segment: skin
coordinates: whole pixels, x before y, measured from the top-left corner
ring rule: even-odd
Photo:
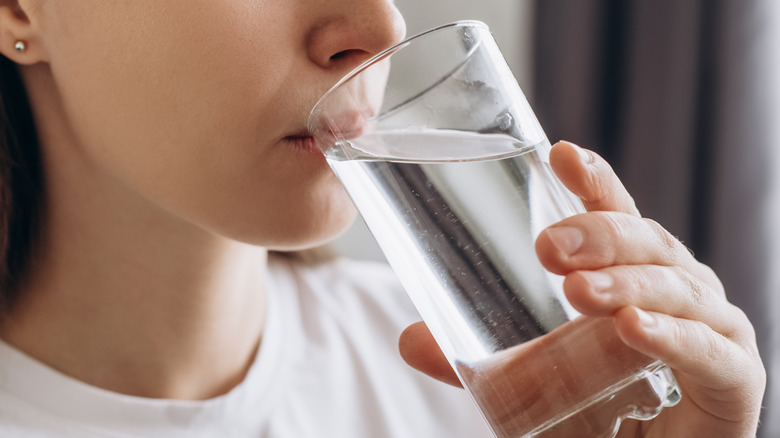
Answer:
[[[150,1],[75,0],[67,2],[32,0],[0,0],[0,52],[20,65],[40,134],[46,185],[45,229],[19,303],[3,321],[0,336],[21,350],[56,369],[95,386],[137,396],[198,400],[222,394],[240,382],[261,343],[264,315],[266,249],[298,249],[316,245],[340,233],[355,218],[351,204],[320,155],[301,137],[309,110],[324,91],[353,66],[402,38],[405,28],[398,12],[388,0],[340,0],[240,1],[186,0]],[[657,225],[640,218],[629,196],[605,164],[593,155],[563,144],[552,155],[554,169],[594,212],[569,219],[541,234],[536,248],[546,268],[566,276],[567,296],[584,314],[613,315],[619,335],[630,346],[666,361],[675,369],[686,396],[681,404],[651,422],[626,424],[621,433],[642,436],[749,436],[755,425],[765,378],[749,321],[725,300],[718,279]],[[424,327],[416,324],[402,336],[402,354],[412,365],[444,380],[454,377]],[[596,293],[593,272],[607,273],[614,280],[607,293]],[[566,243],[578,242],[570,228],[582,232],[582,246],[573,254],[565,254]],[[28,43],[22,54],[12,49],[18,39]],[[653,327],[640,324],[652,314]]]
[[[372,55],[400,40],[405,33],[404,21],[389,0],[345,0],[242,1],[176,0],[157,2],[1,0],[0,5],[0,46],[3,54],[20,65],[40,133],[46,179],[45,231],[18,306],[3,320],[2,337],[35,358],[85,382],[114,391],[141,396],[201,400],[226,392],[241,380],[258,347],[264,320],[264,267],[267,249],[294,249],[314,246],[337,235],[355,219],[354,208],[320,153],[300,138],[313,104],[341,76]],[[27,50],[19,54],[13,48],[17,39],[27,42]]]
[[[754,329],[742,311],[728,302],[719,279],[708,267],[698,262],[682,244],[652,220],[641,218],[635,204],[607,163],[595,154],[568,143],[558,143],[551,152],[551,166],[566,186],[583,200],[588,213],[566,219],[542,232],[536,243],[537,254],[546,268],[565,277],[564,288],[567,298],[582,314],[594,316],[611,316],[618,335],[625,344],[645,354],[665,362],[672,368],[684,394],[682,400],[676,407],[665,409],[655,420],[644,422],[626,421],[620,429],[618,437],[755,437],[766,377],[757,349]],[[399,344],[401,354],[410,365],[442,381],[459,386],[458,380],[423,323],[410,326],[402,335]]]

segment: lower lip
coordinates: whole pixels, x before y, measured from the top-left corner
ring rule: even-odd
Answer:
[[[316,154],[322,156],[319,146],[314,138],[309,136],[289,136],[291,137],[286,137],[282,140],[292,148],[303,152]]]

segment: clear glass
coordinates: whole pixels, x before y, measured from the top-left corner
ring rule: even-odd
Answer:
[[[562,279],[544,270],[535,254],[534,240],[542,229],[564,218],[584,211],[580,201],[564,188],[548,167],[549,143],[485,24],[470,21],[448,24],[416,36],[376,56],[345,77],[318,102],[309,119],[309,127],[335,173],[339,177],[436,340],[497,437],[612,437],[625,418],[649,419],[680,399],[679,389],[668,367],[627,347],[617,338],[610,320],[580,316],[562,294]]]

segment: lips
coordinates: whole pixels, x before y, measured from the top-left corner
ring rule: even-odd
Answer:
[[[366,129],[368,122],[373,115],[373,111],[369,110],[365,110],[361,111],[352,111],[339,114],[331,120],[331,131],[333,132],[339,137],[343,139],[350,139],[355,138],[363,134]]]
[[[321,114],[317,117],[311,120],[310,127],[313,136],[317,138],[321,143],[327,145],[332,144],[338,141],[350,140],[362,136],[367,131],[374,113],[374,110],[363,110],[361,111],[346,111],[331,117],[326,117]]]
[[[315,152],[320,153],[319,145],[313,135],[308,130],[305,130],[283,137],[282,141],[296,149],[308,152]]]

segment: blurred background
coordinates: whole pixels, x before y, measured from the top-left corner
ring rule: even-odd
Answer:
[[[460,19],[475,19],[487,22],[551,141],[566,139],[597,151],[612,164],[645,216],[653,218],[680,238],[703,262],[713,267],[724,283],[730,301],[742,308],[753,321],[769,378],[760,438],[780,438],[780,324],[780,201],[780,71],[780,0],[395,0],[407,19],[409,36],[436,25]],[[356,257],[382,260],[382,255],[360,222],[335,244],[340,251]]]

